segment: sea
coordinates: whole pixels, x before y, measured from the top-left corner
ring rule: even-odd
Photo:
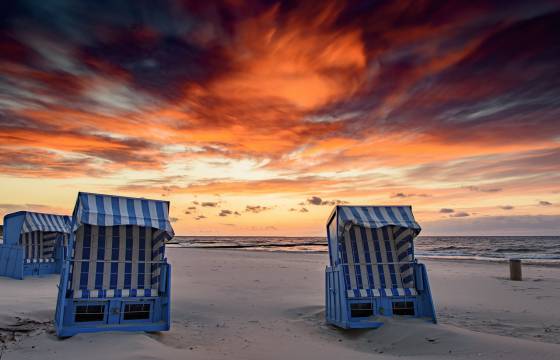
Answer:
[[[415,241],[415,255],[419,258],[429,258],[488,261],[505,261],[509,259],[521,259],[524,263],[545,265],[560,266],[560,236],[419,236]],[[270,237],[260,236],[256,237],[228,236],[177,236],[169,243],[169,247],[199,248],[243,249],[257,251],[317,253],[328,253],[326,237]]]
[[[415,256],[419,258],[490,261],[498,262],[510,259],[520,259],[527,264],[560,266],[560,236],[420,236],[415,239]],[[256,251],[283,252],[316,253],[328,253],[326,237],[278,237],[256,236],[176,236],[168,243],[167,247],[186,248],[241,249]],[[0,235],[0,244],[2,239]]]

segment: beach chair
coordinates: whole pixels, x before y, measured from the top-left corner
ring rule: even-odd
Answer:
[[[383,318],[397,315],[427,318],[436,323],[436,316],[425,265],[418,262],[414,257],[413,241],[421,229],[414,219],[411,206],[336,206],[328,219],[327,231],[330,265],[326,269],[326,322],[342,328],[377,328],[383,324]]]
[[[17,279],[23,279],[27,276],[38,276],[57,273],[60,271],[64,256],[64,245],[67,241],[69,232],[69,216],[47,214],[25,211],[20,211],[5,215],[3,225],[3,243],[0,247],[0,276],[5,276]]]
[[[165,257],[165,242],[175,236],[169,220],[169,202],[89,193],[79,193],[72,217],[68,258],[65,262],[61,276],[55,319],[56,332],[59,337],[66,337],[85,332],[116,331],[164,331],[170,329],[170,281],[171,269]]]

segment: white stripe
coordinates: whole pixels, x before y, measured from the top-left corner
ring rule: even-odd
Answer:
[[[139,226],[146,226],[145,224],[143,211],[142,210],[141,200],[137,199],[135,199],[133,200],[134,204],[134,209],[136,214],[136,218]]]
[[[103,198],[103,199],[105,210],[104,208],[105,216],[105,224],[106,226],[110,226],[114,225],[113,220],[113,214],[111,198],[107,196]]]
[[[89,214],[89,224],[97,224],[97,207],[95,195],[91,194],[87,194],[88,199],[88,203],[89,209],[88,208]]]
[[[122,289],[122,291],[121,296],[124,297],[130,297],[130,290],[128,289]]]
[[[156,206],[154,201],[149,201],[148,204],[149,213],[152,225],[151,223],[152,228],[153,227],[159,228],[159,224],[157,220],[155,219],[158,219]]]
[[[113,298],[115,295],[115,290],[113,289],[110,289],[106,290],[106,297],[111,298]]]
[[[122,198],[118,198],[119,202],[119,206],[121,223],[129,223],[130,221],[130,216],[128,212],[127,204],[127,200],[126,199],[121,197]]]

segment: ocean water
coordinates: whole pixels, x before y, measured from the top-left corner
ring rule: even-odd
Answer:
[[[493,261],[502,261],[512,258],[522,259],[527,263],[560,265],[560,236],[419,236],[415,241],[415,255],[420,258],[436,258]],[[232,248],[265,251],[306,252],[327,252],[327,242],[325,237],[216,237],[176,236],[168,246],[175,247],[202,248]]]
[[[560,266],[560,236],[419,236],[415,241],[415,255],[420,258],[432,258],[466,260],[497,261],[504,261],[511,258],[523,259],[524,263]],[[266,237],[262,236],[254,237],[230,236],[176,236],[168,243],[168,247],[193,248],[208,248],[243,249],[261,251],[302,252],[314,253],[328,253],[326,237]],[[2,240],[0,235],[0,244]]]

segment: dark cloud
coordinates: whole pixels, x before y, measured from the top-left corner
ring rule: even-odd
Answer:
[[[543,200],[539,201],[539,205],[542,206],[552,206],[553,204],[551,202],[547,201],[541,201]]]
[[[258,213],[272,209],[273,208],[269,207],[258,205],[253,206],[251,205],[247,205],[245,211],[246,212]]]
[[[450,215],[450,217],[466,217],[470,216],[470,214],[466,212],[460,211],[461,212],[457,212]]]
[[[448,208],[443,208],[438,212],[447,214],[449,213],[453,213],[454,211],[454,209]]]
[[[207,217],[203,215],[198,215],[200,216],[196,216],[195,219],[195,220],[199,220],[206,219]]]
[[[299,211],[300,212],[304,213],[309,212],[307,208],[302,207]]]
[[[171,223],[174,223],[178,221],[179,219],[176,217],[170,217],[169,220]]]
[[[503,205],[505,206],[500,206],[501,209],[506,210],[513,210],[514,208],[514,206],[508,205]]]
[[[192,206],[188,207],[188,210],[196,210],[197,209],[196,206]]]
[[[483,192],[490,193],[499,192],[503,190],[500,188],[484,188],[476,186],[466,186],[465,188],[471,191],[479,192]]]
[[[391,194],[391,198],[400,198],[419,197],[429,197],[430,195],[422,193],[420,194],[410,193],[406,193],[400,192],[392,195]]]
[[[232,214],[234,213],[230,210],[224,209],[222,209],[218,215],[221,217],[225,217]]]
[[[324,200],[319,197],[315,196],[311,196],[313,197],[307,199],[307,204],[314,205],[330,205],[330,206],[347,204],[348,202],[340,200]]]
[[[220,204],[217,202],[202,202],[201,205],[203,207],[216,207]]]
[[[298,210],[295,208],[291,208],[287,211],[291,212],[295,212]]]
[[[184,214],[189,215],[193,214],[192,213],[191,211],[184,211]]]

